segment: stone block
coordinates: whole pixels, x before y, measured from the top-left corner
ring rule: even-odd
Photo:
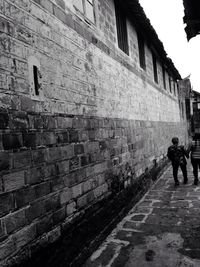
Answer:
[[[31,168],[27,171],[26,170],[25,176],[25,180],[26,184],[31,185],[39,183],[44,180],[45,176],[45,167],[43,166],[39,167],[35,167]]]
[[[58,133],[57,136],[57,142],[60,143],[68,143],[69,141],[69,133],[67,132],[61,132],[63,133]]]
[[[47,234],[48,241],[50,244],[53,243],[59,239],[61,235],[61,228],[60,226],[56,228],[51,231]]]
[[[75,212],[76,212],[76,203],[74,202],[69,203],[66,207],[66,212],[67,216],[69,216]]]
[[[104,172],[107,170],[107,162],[104,162],[94,165],[94,172],[97,174]]]
[[[64,205],[69,202],[72,197],[72,193],[71,189],[67,188],[63,190],[60,194],[60,202],[61,206]]]
[[[57,117],[57,128],[62,129],[72,128],[72,122],[73,118],[67,117]]]
[[[84,152],[84,145],[82,144],[75,144],[74,147],[74,154],[77,155],[85,153]]]
[[[85,169],[79,169],[81,170],[77,170],[63,177],[63,179],[65,186],[67,186],[71,187],[76,184],[80,183],[85,180],[86,176],[86,172]]]
[[[28,187],[15,191],[13,195],[14,195],[14,199],[16,204],[16,207],[19,209],[27,205],[28,204],[29,204],[34,200],[35,200],[36,196],[35,198],[35,193],[34,189],[30,187]]]
[[[73,199],[78,197],[78,196],[82,195],[83,192],[82,191],[83,184],[82,183],[77,185],[76,185],[71,188],[72,192],[72,197]]]
[[[32,156],[32,160],[34,164],[35,165],[40,164],[45,161],[46,161],[47,155],[47,149],[43,149],[45,148],[41,149],[33,150],[31,152]]]
[[[0,243],[0,260],[2,260],[6,258],[12,254],[12,253],[16,251],[16,245],[14,239],[13,240],[12,236],[8,237],[7,239]]]
[[[90,164],[90,159],[89,155],[82,155],[80,158],[81,163],[81,167],[83,167],[89,164]]]
[[[80,142],[84,142],[89,140],[88,131],[86,130],[81,130],[78,132],[79,136],[79,140]]]
[[[89,192],[77,199],[77,207],[80,208],[86,207],[88,205],[93,201],[95,197],[94,198],[94,193],[95,192],[91,191]]]
[[[26,219],[28,223],[30,223],[36,218],[38,218],[46,213],[46,209],[45,202],[44,200],[39,200],[37,201],[36,201],[30,204],[30,207],[25,211],[26,213]]]
[[[45,179],[49,179],[57,175],[57,171],[56,164],[54,163],[50,164],[46,164],[44,168],[45,175]]]
[[[28,117],[26,112],[14,112],[13,110],[12,115],[12,122],[11,120],[12,129],[17,130],[15,129],[20,130],[24,130],[28,128]]]
[[[94,194],[95,198],[98,198],[99,197],[108,191],[108,186],[106,183],[100,186],[95,189],[94,190]]]
[[[21,110],[24,111],[34,111],[35,107],[34,101],[32,100],[28,97],[22,97],[20,98],[21,102]]]
[[[48,233],[51,229],[53,225],[53,223],[52,214],[48,214],[48,215],[43,216],[45,217],[40,218],[36,225],[37,235],[38,236],[40,236],[45,233]]]
[[[7,20],[3,18],[0,18],[0,31],[10,35],[13,35],[14,33],[14,27],[12,23]]]
[[[35,132],[28,132],[30,133],[23,132],[22,134],[23,142],[23,146],[27,147],[30,148],[28,147],[34,148],[42,143],[40,141],[40,137],[39,133]]]
[[[0,194],[0,217],[14,210],[15,209],[15,205],[13,195],[12,193],[3,193],[5,194]]]
[[[3,134],[2,137],[2,141],[4,150],[8,150],[19,149],[21,146],[22,148],[22,140],[21,133],[16,134],[10,133],[8,134]]]
[[[78,131],[74,130],[69,130],[69,141],[70,143],[74,143],[78,142],[79,138]]]
[[[97,141],[93,141],[95,142],[88,142],[85,146],[85,153],[91,153],[95,152],[100,151],[99,144],[99,142]]]
[[[5,111],[0,109],[0,129],[4,129],[8,127],[9,119],[8,113]]]
[[[56,135],[52,132],[43,132],[41,135],[41,144],[44,145],[53,145],[57,143],[57,140]]]
[[[21,210],[19,210],[10,214],[4,218],[3,217],[3,221],[5,225],[7,234],[10,234],[15,231],[22,227],[26,224],[25,214],[25,210],[23,209]]]
[[[50,162],[54,161],[59,160],[62,158],[61,148],[59,147],[54,147],[50,148],[46,151],[48,151],[47,156],[47,161]]]
[[[45,208],[46,212],[53,211],[57,210],[61,208],[60,201],[60,197],[59,193],[54,193],[56,194],[52,194],[46,197],[45,202]]]
[[[69,173],[69,160],[66,160],[62,161],[56,163],[56,168],[57,174],[65,174]]]
[[[69,144],[71,145],[68,145],[60,147],[62,155],[62,159],[71,159],[74,155],[73,145]]]
[[[35,192],[35,195],[36,199],[49,194],[51,192],[50,183],[51,182],[44,182],[37,185],[34,185],[33,188]]]
[[[77,155],[77,157],[73,157],[73,158],[69,160],[69,170],[72,171],[76,169],[80,168],[80,159]]]
[[[42,116],[38,115],[35,115],[33,121],[34,125],[34,129],[39,129],[37,130],[42,129],[44,128],[44,122]]]
[[[72,123],[72,127],[79,130],[84,128],[86,126],[86,122],[84,118],[78,117],[74,117]]]
[[[21,151],[23,152],[18,152],[13,154],[13,167],[16,168],[27,167],[31,165],[31,152],[29,151]]]
[[[64,0],[56,0],[57,5],[59,5],[64,11],[65,9],[65,4]]]
[[[65,10],[64,12],[61,8],[54,5],[53,8],[53,14],[60,20],[65,24],[67,23],[67,17],[66,19],[67,16],[65,12]]]
[[[36,225],[34,224],[32,224],[28,226],[24,228],[23,228],[19,231],[14,234],[13,233],[13,238],[16,244],[17,249],[19,249],[23,247],[32,241],[36,238]]]
[[[10,158],[9,153],[5,152],[0,152],[0,171],[7,170],[10,168]]]
[[[2,242],[7,236],[7,234],[4,221],[2,219],[0,222],[0,242]]]
[[[94,130],[89,130],[88,132],[88,136],[90,141],[94,141],[96,138],[96,131]]]
[[[53,9],[54,11],[53,5],[54,7],[53,3],[48,0],[40,0],[40,5],[44,8],[49,12],[52,14],[53,14]]]
[[[85,193],[93,189],[94,185],[95,179],[90,179],[86,181],[82,184],[82,188],[84,194]]]
[[[16,172],[8,174],[3,176],[3,180],[4,188],[5,192],[19,189],[25,186],[25,171],[18,171],[20,172]]]
[[[63,177],[55,176],[57,177],[54,177],[51,181],[51,188],[52,192],[56,192],[61,190],[65,187],[65,183],[64,182]]]
[[[4,192],[3,191],[3,182],[1,178],[0,180],[0,193]]]
[[[66,216],[66,208],[65,206],[61,208],[53,213],[53,225],[56,225],[61,222],[65,220]]]
[[[43,125],[44,129],[46,129],[50,130],[55,129],[57,128],[56,123],[56,118],[52,116],[44,116],[42,117],[43,121]]]

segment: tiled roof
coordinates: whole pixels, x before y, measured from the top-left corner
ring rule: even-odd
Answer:
[[[200,33],[200,1],[198,0],[183,0],[184,10],[185,15],[183,19],[184,21],[187,25],[185,28],[185,29],[188,41],[189,40],[193,37]]]
[[[115,1],[119,2],[131,21],[132,21],[137,30],[141,32],[148,43],[149,45],[153,47],[159,56],[162,61],[168,69],[169,72],[177,79],[181,79],[181,77],[178,71],[175,67],[171,59],[168,57],[163,45],[163,44],[160,40],[150,21],[145,14],[145,13],[138,0],[117,0]]]

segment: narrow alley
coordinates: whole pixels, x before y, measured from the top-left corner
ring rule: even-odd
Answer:
[[[165,172],[141,200],[116,227],[101,246],[93,254],[84,266],[87,267],[110,267],[108,266],[117,267],[121,266],[128,267],[178,267],[196,267],[200,266],[200,241],[199,237],[200,229],[199,221],[200,201],[200,186],[193,186],[193,181],[192,166],[188,164],[189,183],[185,186],[182,182],[181,174],[179,171],[179,181],[181,182],[179,187],[174,187],[171,166]]]

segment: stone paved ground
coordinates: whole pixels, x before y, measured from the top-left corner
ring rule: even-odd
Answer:
[[[200,267],[200,186],[193,186],[193,180],[192,169],[190,164],[188,164],[189,183],[186,185],[182,185],[182,175],[179,171],[179,179],[181,182],[179,187],[174,187],[171,167],[169,167],[161,177],[141,200],[118,225],[99,248],[87,261],[84,266],[87,267],[106,267],[110,266],[115,267],[169,267]]]

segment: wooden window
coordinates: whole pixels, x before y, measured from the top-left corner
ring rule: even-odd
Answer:
[[[83,14],[84,14],[85,18],[92,22],[93,23],[95,22],[94,15],[94,3],[93,1],[95,0],[73,0],[74,5],[76,8],[77,9]]]
[[[154,80],[157,84],[158,83],[158,79],[157,66],[157,62],[155,54],[152,52],[152,58],[153,66]]]
[[[138,33],[137,36],[138,41],[139,57],[140,67],[144,69],[145,71],[146,67],[145,54],[145,50],[144,41],[143,37]]]
[[[175,97],[176,95],[176,85],[175,81],[173,81],[174,93]]]
[[[122,9],[117,0],[115,0],[115,5],[116,23],[117,30],[118,44],[119,48],[128,55],[129,55],[128,38],[127,31],[126,16]]]
[[[33,77],[34,83],[35,95],[39,95],[39,89],[38,74],[38,70],[37,66],[33,65]]]
[[[166,81],[165,70],[164,66],[162,66],[162,70],[163,82],[164,89],[166,90]]]
[[[168,79],[170,92],[172,93],[171,82],[171,78],[169,77]]]

